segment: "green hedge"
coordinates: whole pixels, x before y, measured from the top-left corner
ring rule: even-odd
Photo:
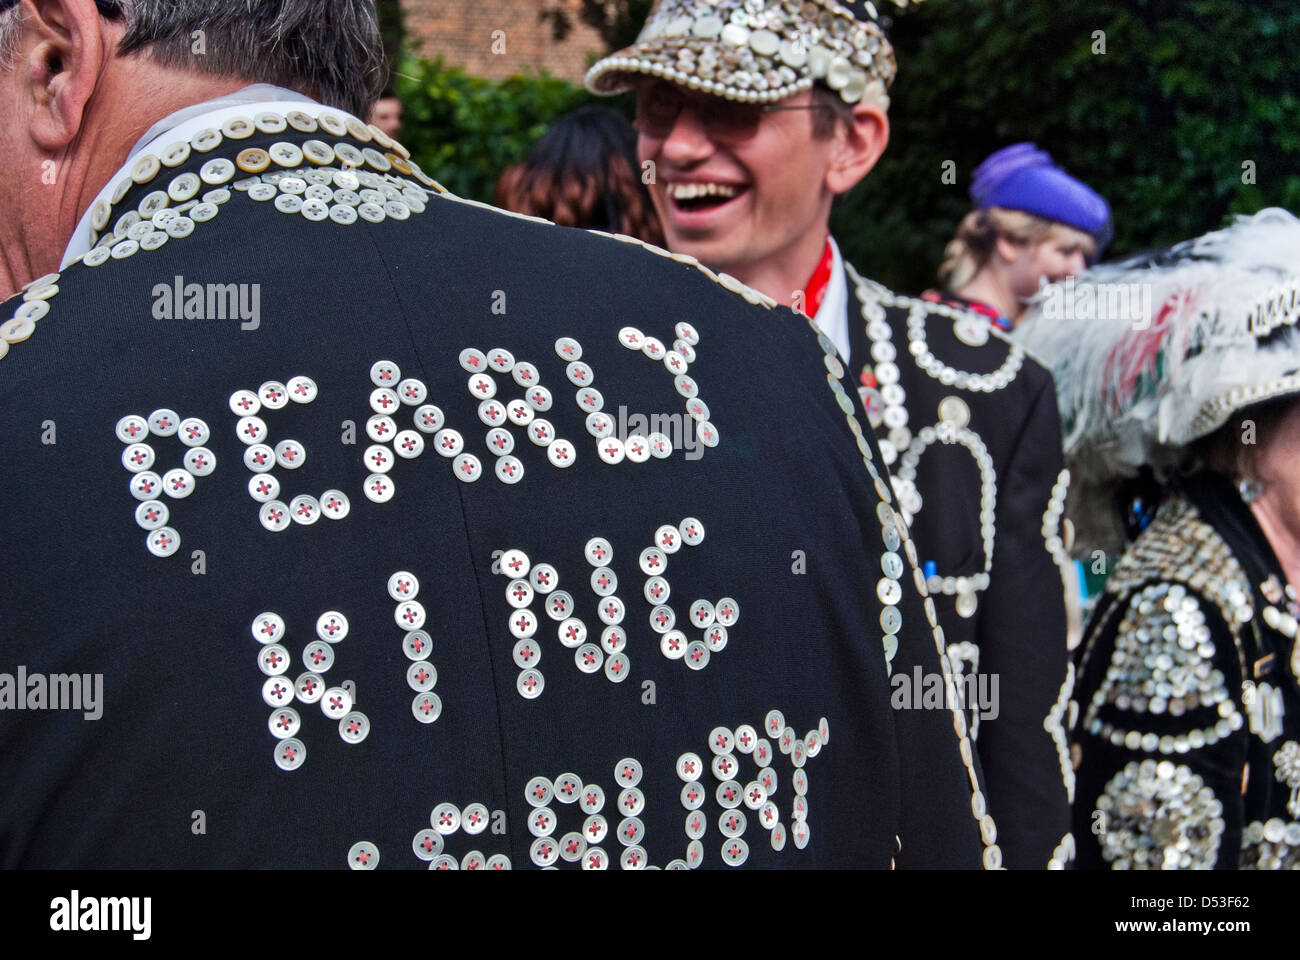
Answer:
[[[1187,238],[1218,226],[1226,215],[1277,204],[1300,212],[1300,59],[1291,48],[1300,34],[1300,4],[1293,0],[933,0],[897,19],[893,32],[901,72],[893,92],[891,145],[877,168],[834,212],[832,226],[848,257],[873,278],[913,293],[931,284],[944,246],[969,205],[967,192],[973,168],[994,149],[1031,139],[1108,198],[1116,215],[1116,236],[1109,257]],[[407,59],[398,86],[408,111],[404,141],[427,171],[460,195],[490,201],[501,169],[522,158],[552,118],[592,99],[581,88],[552,77],[515,78],[496,84],[429,61]],[[943,183],[944,162],[955,163],[956,183]],[[1243,182],[1244,162],[1254,163],[1254,184]],[[1106,53],[1092,52],[1103,30]]]
[[[505,167],[522,160],[553,119],[591,99],[585,91],[563,80],[545,75],[533,77],[515,76],[501,83],[470,76],[460,68],[446,68],[440,57],[436,62],[407,57],[403,62],[395,85],[404,107],[402,142],[425,171],[457,195],[492,203],[497,180]]]

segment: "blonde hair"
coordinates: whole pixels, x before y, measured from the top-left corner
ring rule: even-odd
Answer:
[[[998,237],[1005,237],[1018,245],[1035,245],[1052,239],[1064,245],[1079,245],[1091,255],[1096,245],[1092,236],[1075,228],[1025,212],[998,207],[989,207],[972,211],[964,217],[953,240],[948,243],[938,273],[939,282],[944,289],[955,290],[965,285],[979,273],[990,260]]]

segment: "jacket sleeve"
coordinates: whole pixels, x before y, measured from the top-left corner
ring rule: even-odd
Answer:
[[[1073,789],[1064,717],[1069,695],[1066,600],[1075,583],[1059,534],[1069,474],[1063,470],[1059,420],[1052,381],[1047,376],[1029,408],[1011,456],[999,475],[995,518],[996,538],[989,585],[980,602],[981,673],[989,679],[992,707],[981,714],[977,743],[1006,865],[1011,868],[1061,867],[1070,858],[1069,797]]]

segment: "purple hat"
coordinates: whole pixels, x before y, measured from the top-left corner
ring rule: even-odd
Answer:
[[[1093,236],[1099,255],[1112,237],[1111,210],[1103,197],[1053,164],[1049,154],[1026,142],[1006,147],[990,155],[974,172],[970,193],[978,209],[995,206],[1024,212],[1065,224]]]

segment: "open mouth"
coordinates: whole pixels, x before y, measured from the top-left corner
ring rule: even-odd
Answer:
[[[667,185],[667,195],[676,208],[684,212],[700,212],[718,208],[734,200],[746,191],[749,187],[720,183],[679,183]]]

